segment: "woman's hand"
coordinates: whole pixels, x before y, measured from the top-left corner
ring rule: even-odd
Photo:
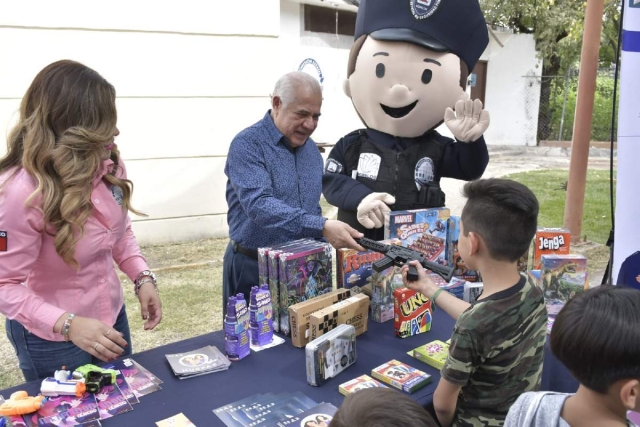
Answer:
[[[96,319],[86,317],[76,316],[70,324],[69,333],[69,339],[78,347],[95,357],[105,362],[108,362],[115,359],[124,353],[123,348],[129,344],[122,338],[122,334],[106,324]]]
[[[162,318],[162,304],[159,295],[152,282],[148,282],[139,287],[138,296],[141,306],[141,315],[143,320],[146,320],[144,327],[145,330],[150,330],[159,324]]]

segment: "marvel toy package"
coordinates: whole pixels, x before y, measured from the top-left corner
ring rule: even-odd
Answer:
[[[331,331],[308,343],[305,348],[306,358],[307,382],[313,386],[320,386],[356,362],[357,355],[356,350],[356,332],[354,327],[350,325],[342,324]]]
[[[450,216],[450,210],[447,208],[433,208],[429,209],[424,209],[404,211],[393,211],[385,215],[385,239],[389,239],[396,238],[402,240],[402,246],[421,252],[425,255],[426,260],[439,263],[443,265],[448,265],[447,252],[447,236],[448,220]]]

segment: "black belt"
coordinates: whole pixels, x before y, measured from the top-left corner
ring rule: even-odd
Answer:
[[[253,259],[257,261],[258,257],[257,250],[247,248],[240,245],[236,242],[232,240],[230,242],[234,251],[235,252],[240,253]]]

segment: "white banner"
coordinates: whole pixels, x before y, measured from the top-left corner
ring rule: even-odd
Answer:
[[[633,255],[640,250],[640,95],[640,6],[640,0],[624,0],[624,14],[620,82],[620,98],[618,124],[616,207],[615,238],[613,270],[613,280],[615,284],[624,262],[623,276],[626,283],[640,288],[640,254]]]

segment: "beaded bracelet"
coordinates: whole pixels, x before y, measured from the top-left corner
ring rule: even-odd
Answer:
[[[148,270],[145,270],[139,274],[137,279],[134,281],[135,285],[134,288],[134,292],[137,298],[139,295],[139,290],[143,284],[150,282],[154,285],[156,292],[158,292],[157,282],[155,274]]]
[[[62,334],[66,342],[70,341],[69,340],[69,333],[71,324],[75,316],[75,314],[74,313],[70,313],[68,317],[66,318],[61,330],[61,334]]]

